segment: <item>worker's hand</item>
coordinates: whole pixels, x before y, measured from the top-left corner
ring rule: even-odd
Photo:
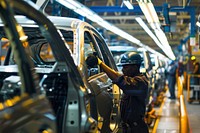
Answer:
[[[91,67],[92,68],[93,68],[97,65],[100,65],[102,62],[98,57],[92,54],[91,54],[87,57],[86,61],[87,65]]]
[[[97,56],[98,62],[98,64],[99,66],[102,62]]]

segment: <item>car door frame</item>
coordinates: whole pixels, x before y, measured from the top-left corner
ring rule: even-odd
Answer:
[[[1,13],[1,19],[3,20],[4,26],[5,31],[9,40],[11,40],[11,46],[13,49],[14,53],[17,57],[16,62],[18,68],[16,72],[19,74],[19,78],[21,83],[22,94],[20,96],[16,96],[8,99],[2,103],[0,103],[2,105],[0,111],[0,116],[1,122],[0,120],[1,125],[0,132],[18,132],[23,131],[31,133],[41,131],[48,130],[53,132],[57,131],[55,122],[55,118],[52,111],[49,103],[44,94],[39,94],[37,90],[39,86],[37,76],[33,68],[34,68],[33,64],[30,60],[28,55],[27,57],[21,42],[19,38],[20,36],[17,29],[17,24],[14,15],[12,7],[8,1],[5,1],[0,3]],[[43,110],[40,112],[34,112],[39,109]],[[24,5],[26,3],[22,2],[20,3]],[[33,125],[34,129],[30,130]]]
[[[97,53],[98,57],[102,59],[105,63],[113,69],[117,71],[117,68],[112,57],[112,55],[106,43],[103,38],[93,27],[86,25],[82,27],[82,30],[79,30],[80,40],[81,38],[80,43],[81,41],[79,48],[85,47],[84,46],[84,32],[87,31],[90,35],[94,45],[95,45],[94,47]],[[121,95],[120,90],[115,84],[113,84],[106,74],[106,73],[100,70],[100,73],[97,74],[91,77],[83,76],[87,79],[84,81],[89,82],[90,89],[91,87],[91,82],[89,81],[104,81],[104,83],[102,83],[104,87],[106,86],[111,88],[113,99],[113,108],[111,116],[111,124],[114,125],[112,129],[114,131],[118,130],[118,128],[120,121],[120,114],[119,107],[120,99]],[[85,68],[86,68],[84,53],[83,51],[79,50],[81,53],[81,66],[79,69],[84,67]],[[93,36],[95,35],[101,41],[102,45],[103,46],[99,46],[95,37]],[[93,89],[94,89],[94,84],[92,85]],[[84,76],[87,72],[85,71],[84,74]],[[85,70],[87,69],[82,69]],[[104,79],[101,78],[103,77]],[[98,88],[97,85],[96,87]]]

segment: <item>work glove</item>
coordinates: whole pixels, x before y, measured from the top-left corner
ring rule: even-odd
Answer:
[[[97,56],[98,61],[98,65],[100,65],[102,63],[102,59],[101,61]]]
[[[102,62],[98,57],[92,54],[91,54],[87,57],[86,62],[86,64],[92,68],[93,68],[97,65],[100,65]]]

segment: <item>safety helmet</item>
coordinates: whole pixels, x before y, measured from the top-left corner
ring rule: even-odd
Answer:
[[[133,64],[140,65],[143,60],[139,53],[137,52],[128,52],[124,53],[121,57],[120,62],[121,65],[126,65]]]
[[[193,61],[197,58],[195,56],[191,56],[191,60]]]

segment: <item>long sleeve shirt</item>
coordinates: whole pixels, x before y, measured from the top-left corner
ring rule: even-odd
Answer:
[[[144,75],[140,74],[138,75],[133,77],[121,76],[116,80],[112,82],[116,84],[123,90],[123,94],[121,102],[121,116],[123,121],[134,121],[144,117],[145,113],[146,105],[146,101],[148,90],[148,81],[146,77]]]

